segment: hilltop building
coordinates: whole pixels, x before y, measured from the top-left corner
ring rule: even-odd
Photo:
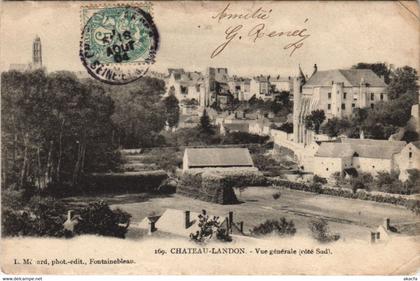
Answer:
[[[341,69],[322,71],[318,71],[316,66],[313,73],[308,81],[300,68],[300,75],[294,79],[293,87],[294,99],[293,121],[294,125],[294,142],[301,143],[305,145],[311,143],[313,139],[313,133],[305,128],[304,121],[305,117],[315,110],[324,110],[327,119],[335,117],[340,118],[350,116],[355,108],[362,108],[369,107],[374,108],[375,103],[388,100],[385,89],[386,85],[383,80],[376,75],[372,70],[366,69]]]

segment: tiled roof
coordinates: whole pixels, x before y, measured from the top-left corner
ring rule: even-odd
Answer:
[[[248,148],[186,148],[185,151],[189,166],[202,167],[212,167],[235,166],[253,166],[253,162],[250,154]]]
[[[331,86],[332,81],[337,82],[344,82],[344,86],[359,86],[362,81],[372,87],[386,87],[386,85],[382,79],[375,74],[372,70],[368,69],[335,69],[337,70],[318,71],[313,75],[311,77],[303,87],[320,86]]]
[[[400,152],[406,144],[404,141],[371,140],[369,139],[357,139],[343,138],[341,143],[329,143],[323,142],[315,155],[321,157],[341,158],[344,157],[356,156],[365,158],[386,159],[392,159],[393,155]]]
[[[416,141],[414,142],[411,143],[416,147],[420,149],[420,141]]]
[[[355,152],[352,148],[350,144],[342,143],[338,143],[322,142],[315,155],[315,156],[324,157],[336,158],[351,157]]]

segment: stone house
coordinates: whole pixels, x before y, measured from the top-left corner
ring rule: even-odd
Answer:
[[[314,174],[326,178],[328,178],[336,172],[342,173],[346,169],[353,168],[360,172],[366,172],[375,175],[380,171],[389,172],[398,170],[396,158],[396,154],[400,153],[407,143],[403,141],[372,140],[368,139],[356,139],[344,138],[339,142],[322,142],[314,156],[313,169]]]
[[[405,181],[409,178],[409,174],[408,171],[414,169],[420,170],[420,141],[416,141],[408,144],[402,149],[400,153],[396,154],[395,159],[396,159],[396,163],[400,172],[399,178],[401,181]]]

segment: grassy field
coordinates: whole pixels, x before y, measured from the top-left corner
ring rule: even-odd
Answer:
[[[420,218],[408,210],[402,207],[368,201],[357,200],[284,189],[280,189],[281,195],[276,201],[272,195],[280,190],[269,187],[251,187],[241,191],[235,190],[237,197],[243,203],[232,205],[220,205],[193,199],[175,194],[170,196],[146,194],[127,194],[96,197],[76,197],[66,198],[65,202],[70,205],[82,205],[88,202],[101,199],[106,201],[114,208],[121,208],[132,215],[132,224],[134,228],[145,216],[162,214],[168,208],[199,212],[205,208],[211,215],[226,216],[229,211],[234,211],[234,221],[244,221],[244,230],[248,230],[268,219],[277,219],[283,216],[294,221],[299,234],[309,234],[308,222],[317,218],[322,218],[328,221],[331,231],[340,233],[343,239],[355,239],[368,240],[370,236],[370,231],[376,229],[387,218],[391,218],[391,224],[395,226],[405,235],[420,235]]]

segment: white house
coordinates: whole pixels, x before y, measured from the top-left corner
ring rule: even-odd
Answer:
[[[343,173],[344,169],[354,168],[359,172],[367,172],[373,175],[380,171],[390,172],[398,169],[396,162],[396,154],[400,153],[407,143],[403,141],[373,140],[367,139],[356,139],[344,138],[339,142],[322,142],[314,157],[314,174],[327,178],[337,172]]]
[[[395,158],[398,169],[400,173],[399,177],[401,181],[405,181],[408,179],[409,175],[408,170],[410,170],[415,169],[420,170],[420,141],[415,141],[417,142],[412,142],[408,144],[402,149],[400,153],[396,154]]]

